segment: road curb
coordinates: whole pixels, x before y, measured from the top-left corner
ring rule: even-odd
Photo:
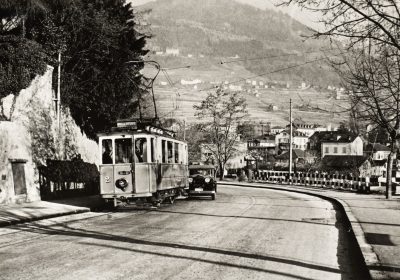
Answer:
[[[218,185],[233,185],[245,187],[258,188],[277,190],[298,193],[315,196],[329,201],[333,203],[338,206],[345,214],[346,221],[348,224],[353,234],[353,236],[360,251],[361,255],[368,270],[370,276],[372,280],[380,280],[387,279],[380,269],[381,265],[378,257],[374,251],[371,245],[367,243],[364,232],[361,225],[353,214],[348,204],[344,201],[338,198],[333,197],[328,195],[316,193],[312,190],[292,189],[288,187],[282,186],[261,185],[263,183],[259,183],[260,185],[257,185],[249,183],[244,184],[239,182],[220,182],[219,180]]]
[[[47,219],[64,216],[78,214],[83,213],[90,212],[90,208],[81,208],[75,210],[57,213],[50,214],[46,214],[41,216],[33,217],[22,217],[16,220],[4,221],[0,221],[0,227],[4,227],[14,225],[20,224],[37,221]]]

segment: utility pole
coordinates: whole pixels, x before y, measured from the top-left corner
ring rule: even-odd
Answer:
[[[186,141],[186,119],[184,119],[183,130],[183,140]]]
[[[293,134],[292,127],[292,99],[290,99],[290,104],[289,117],[290,127],[289,144],[289,179],[291,179],[292,173],[292,132]]]
[[[58,155],[60,159],[63,159],[65,153],[64,148],[62,143],[62,139],[61,122],[61,94],[60,90],[61,78],[61,49],[58,53],[58,66],[57,87],[56,107],[57,119],[57,124],[58,144]]]
[[[59,51],[58,56],[58,69],[57,86],[57,109],[56,107],[57,113],[57,117],[58,131],[60,135],[61,127],[61,120],[60,115],[61,117],[60,110],[60,89],[60,85],[61,67],[61,51]]]

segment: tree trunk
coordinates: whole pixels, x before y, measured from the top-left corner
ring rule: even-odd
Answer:
[[[396,154],[396,153],[394,150],[394,146],[395,145],[391,144],[391,151],[388,157],[387,167],[386,186],[386,197],[387,199],[391,199],[392,197],[392,177],[393,163],[393,159]]]
[[[219,163],[219,172],[220,170],[219,179],[222,181],[224,178],[224,167],[222,163]]]
[[[25,15],[23,16],[22,17],[22,38],[25,38],[26,36],[26,28],[25,23],[26,19],[26,15]]]

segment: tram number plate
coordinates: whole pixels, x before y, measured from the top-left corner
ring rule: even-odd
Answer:
[[[195,191],[199,191],[197,192],[202,191],[203,191],[203,188],[195,188]]]
[[[121,175],[129,175],[130,173],[130,171],[119,171],[118,174]]]

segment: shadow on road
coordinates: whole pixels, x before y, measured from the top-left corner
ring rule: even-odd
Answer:
[[[244,252],[240,252],[217,248],[204,247],[177,243],[152,241],[105,233],[75,228],[65,224],[49,226],[33,224],[27,224],[19,225],[16,229],[23,231],[39,234],[48,235],[60,235],[76,237],[89,238],[95,240],[119,242],[125,244],[120,246],[113,244],[96,243],[84,241],[80,244],[91,246],[97,246],[121,250],[126,250],[137,253],[156,255],[164,257],[183,259],[206,263],[255,271],[274,274],[296,279],[310,280],[311,278],[304,277],[286,272],[270,270],[252,266],[235,264],[231,262],[216,261],[209,258],[197,258],[178,254],[175,250],[183,250],[201,252],[258,260],[281,263],[296,266],[338,274],[342,274],[341,270],[321,264],[309,262],[305,262],[301,260],[284,258],[276,256],[263,255]],[[127,245],[146,245],[172,249],[170,253],[156,252],[149,250],[140,249],[127,247]]]

